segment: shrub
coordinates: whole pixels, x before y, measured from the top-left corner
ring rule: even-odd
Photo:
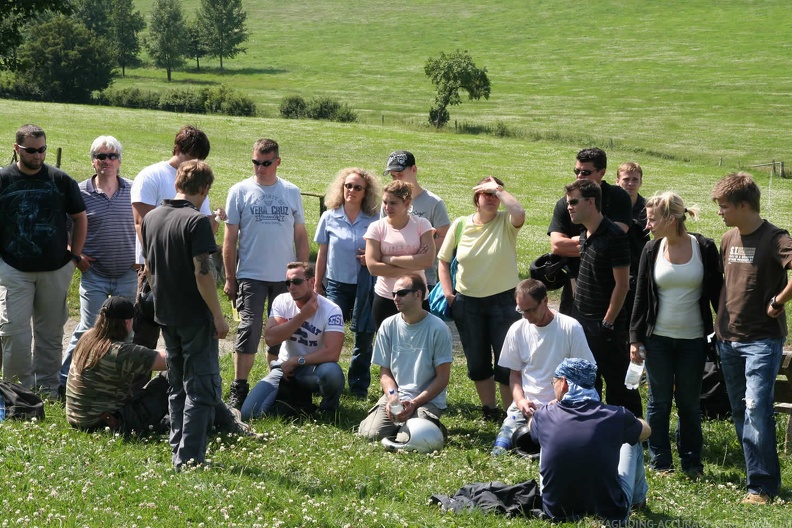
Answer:
[[[204,97],[200,92],[184,89],[177,89],[164,92],[160,96],[158,106],[160,110],[176,112],[195,113],[205,113]]]
[[[256,112],[255,103],[250,99],[223,85],[218,86],[204,91],[205,97],[204,105],[207,112],[229,115],[242,116],[254,116]]]
[[[129,108],[148,109],[159,109],[160,93],[148,90],[142,90],[138,88],[123,88],[117,89],[103,90],[101,98],[103,103],[110,106],[116,106]]]
[[[279,109],[282,117],[289,119],[299,119],[307,117],[307,105],[305,100],[300,96],[287,96],[282,102]]]

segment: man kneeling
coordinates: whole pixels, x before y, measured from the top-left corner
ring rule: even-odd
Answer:
[[[380,383],[384,394],[359,426],[358,434],[374,440],[395,436],[400,424],[413,417],[427,418],[439,424],[439,418],[446,407],[446,388],[449,381],[452,359],[452,345],[450,331],[442,320],[422,309],[422,303],[426,293],[426,284],[418,274],[411,273],[398,278],[392,294],[399,313],[384,320],[377,333],[372,362],[380,366]],[[391,412],[389,404],[390,391],[401,400],[402,411],[395,416]]]
[[[631,507],[640,507],[645,503],[648,486],[646,482],[641,442],[650,436],[651,430],[647,423],[623,407],[602,404],[594,387],[596,376],[596,366],[585,359],[567,358],[556,368],[553,386],[557,401],[537,409],[529,423],[532,438],[541,445],[540,466],[540,484],[544,513],[558,521],[573,521],[588,515],[595,515],[610,521],[622,522],[628,518]]]
[[[94,326],[81,337],[75,348],[67,380],[66,393],[66,420],[75,428],[92,431],[108,428],[123,435],[144,434],[151,432],[168,432],[162,420],[168,414],[168,382],[166,377],[161,375],[151,379],[151,372],[166,370],[166,353],[128,342],[131,333],[134,310],[132,302],[123,297],[115,296],[107,299],[103,304]],[[250,433],[250,427],[240,421],[240,417],[224,405],[217,405],[215,409],[214,425],[220,431],[246,435]]]
[[[336,413],[345,381],[343,371],[338,363],[344,339],[344,324],[341,309],[331,301],[314,293],[314,266],[306,262],[288,263],[285,282],[288,292],[277,296],[272,305],[272,309],[265,328],[265,339],[268,347],[283,343],[277,361],[273,363],[269,374],[252,389],[242,405],[242,415],[245,420],[270,413],[277,399],[302,411],[311,406],[311,394],[319,394],[323,397],[318,410],[324,413]]]

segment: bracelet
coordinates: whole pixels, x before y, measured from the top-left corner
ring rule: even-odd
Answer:
[[[603,319],[601,323],[601,326],[606,329],[609,330],[613,330],[614,328],[614,324],[607,321]]]
[[[770,301],[770,303],[771,307],[775,310],[779,310],[783,309],[784,305],[784,303],[777,303],[776,300],[776,296],[773,296]]]

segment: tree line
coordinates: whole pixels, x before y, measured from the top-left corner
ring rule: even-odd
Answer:
[[[94,92],[108,88],[117,74],[124,76],[127,68],[142,65],[141,52],[145,49],[155,67],[165,69],[168,81],[172,79],[172,71],[183,66],[188,59],[196,61],[196,68],[200,70],[200,60],[205,57],[219,59],[221,71],[225,61],[247,51],[243,45],[249,37],[246,27],[247,15],[239,0],[201,0],[200,8],[190,20],[186,17],[180,0],[154,0],[148,21],[134,7],[133,0],[12,0],[0,3],[0,69],[5,70],[3,77],[3,93],[24,98],[66,102],[88,102]]]

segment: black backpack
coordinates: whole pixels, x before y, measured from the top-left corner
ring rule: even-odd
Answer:
[[[34,418],[41,420],[45,419],[44,404],[41,398],[31,391],[16,383],[4,381],[0,381],[0,394],[4,401],[5,405],[5,419],[9,419],[30,420]]]
[[[724,419],[730,416],[731,409],[718,354],[713,340],[708,346],[707,357],[705,364],[701,390],[700,403],[700,407],[702,414],[705,418],[716,419]]]

